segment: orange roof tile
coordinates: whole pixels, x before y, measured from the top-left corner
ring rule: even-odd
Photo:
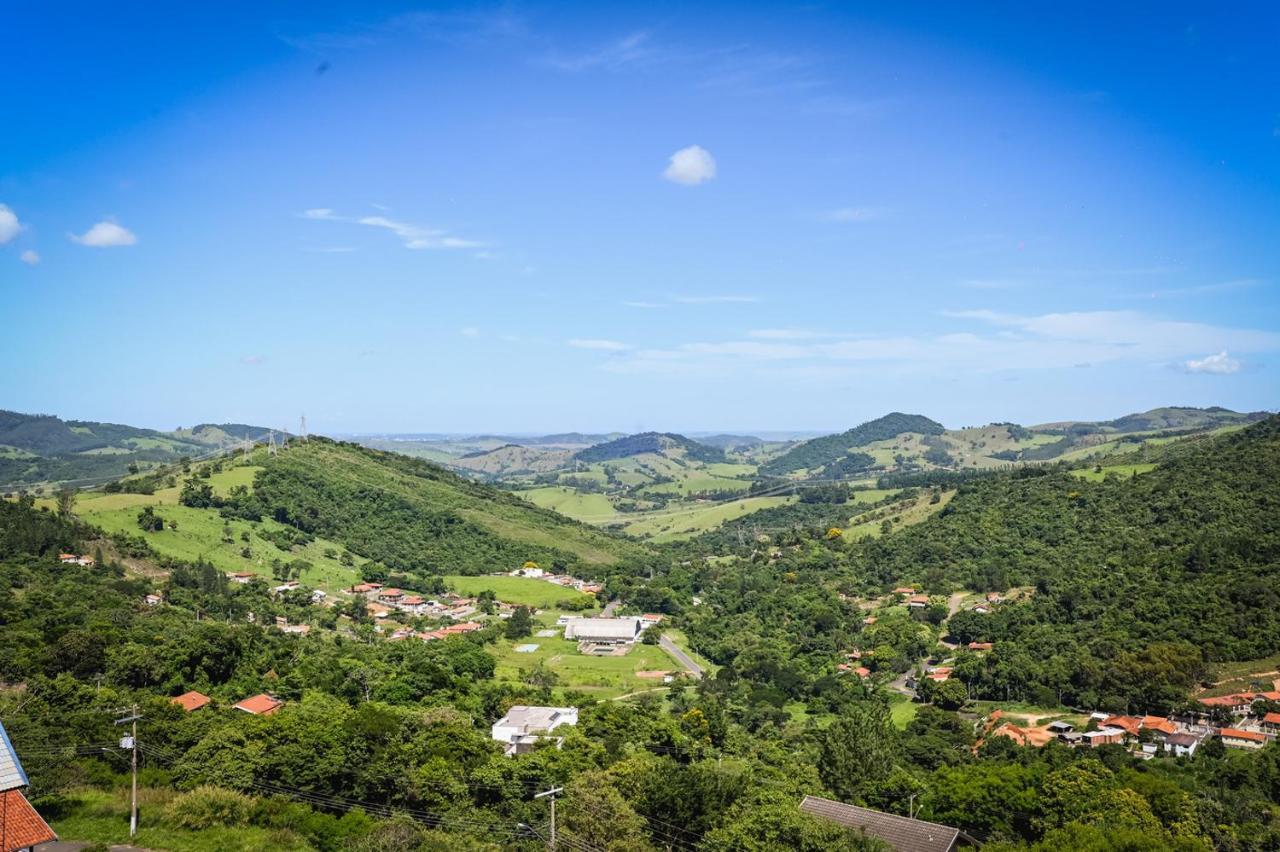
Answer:
[[[207,705],[211,702],[211,698],[196,691],[190,691],[172,699],[172,703],[179,705],[184,711],[189,712],[199,709]]]
[[[58,840],[57,836],[26,799],[18,789],[0,792],[0,811],[3,815],[2,830],[0,836],[3,840],[3,849],[8,851],[26,849],[39,844]]]
[[[283,702],[277,700],[266,694],[260,694],[246,699],[233,706],[237,709],[255,715],[269,715],[277,711],[283,706]]]
[[[1242,739],[1248,741],[1265,743],[1268,737],[1258,732],[1229,728],[1222,728],[1219,735],[1224,738]]]
[[[1167,734],[1176,733],[1176,727],[1168,718],[1156,716],[1148,715],[1141,719],[1141,729],[1156,730]]]
[[[1102,727],[1114,727],[1123,729],[1127,733],[1136,736],[1139,732],[1142,725],[1140,719],[1131,716],[1115,715],[1109,717],[1102,722]]]
[[[1272,712],[1264,714],[1263,722],[1270,724],[1280,724],[1280,713]]]

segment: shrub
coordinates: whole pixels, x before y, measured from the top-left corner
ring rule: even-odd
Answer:
[[[237,826],[246,824],[254,806],[254,798],[228,789],[206,785],[197,788],[174,799],[165,810],[167,820],[178,827],[196,830],[200,830],[221,826]]]

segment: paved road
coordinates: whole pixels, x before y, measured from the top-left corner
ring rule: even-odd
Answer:
[[[600,617],[606,617],[604,618],[612,617],[614,612],[622,605],[622,600],[614,600],[606,605],[602,611]]]
[[[662,636],[659,641],[660,647],[673,657],[685,667],[693,678],[699,680],[703,677],[704,671],[698,664],[679,648],[667,636]]]

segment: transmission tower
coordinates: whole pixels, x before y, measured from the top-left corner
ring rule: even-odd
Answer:
[[[243,452],[246,459],[250,456],[252,450],[253,444],[252,440],[246,436],[243,443]]]
[[[271,456],[276,456],[277,448],[275,437],[275,430],[269,430],[268,453]]]
[[[309,441],[307,431],[306,418],[303,414],[300,418],[300,437],[305,442]]]
[[[287,430],[281,429],[281,449],[287,449],[288,445],[289,437]]]

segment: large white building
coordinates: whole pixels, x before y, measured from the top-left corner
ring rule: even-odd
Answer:
[[[634,617],[608,618],[597,617],[571,618],[565,625],[564,639],[599,644],[632,644],[639,636],[644,626],[641,619]]]
[[[493,724],[491,734],[493,740],[503,743],[505,755],[510,756],[530,751],[536,743],[546,738],[555,729],[565,725],[576,725],[578,718],[578,709],[573,707],[554,707],[517,705],[510,708],[507,714]],[[561,738],[552,737],[558,745]]]

